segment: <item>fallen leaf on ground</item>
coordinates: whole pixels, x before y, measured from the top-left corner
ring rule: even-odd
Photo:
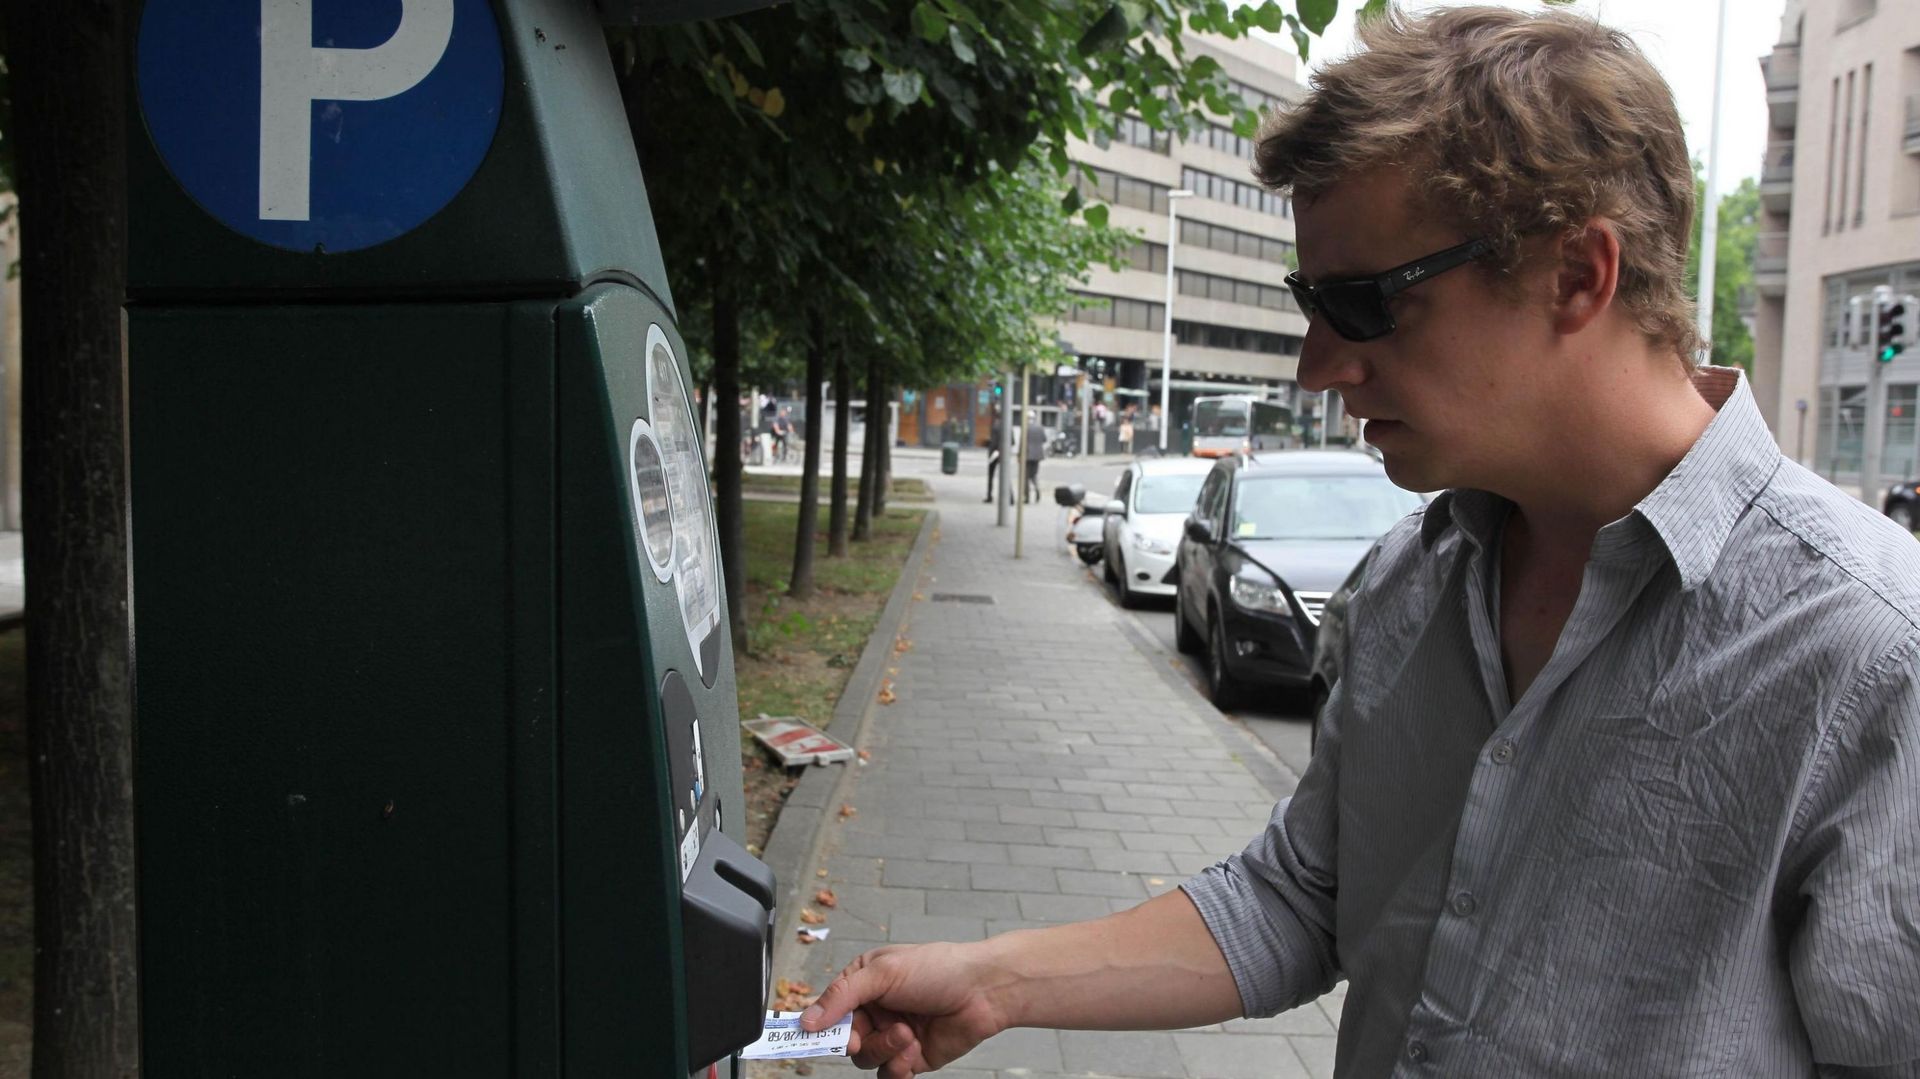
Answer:
[[[902,637],[896,640],[894,650],[896,654],[901,654],[911,650],[912,646],[912,641],[906,638]]]
[[[816,870],[816,878],[825,879],[828,875],[828,870],[824,868]]]
[[[793,995],[809,995],[814,991],[810,983],[803,981],[791,981],[785,978],[779,978],[776,982],[776,994],[782,997]]]
[[[1149,884],[1156,886],[1162,885],[1165,881],[1161,878],[1149,878]]]
[[[803,908],[800,918],[802,922],[808,925],[819,925],[824,924],[827,920],[825,916],[809,908]]]
[[[878,703],[887,704],[895,703],[896,697],[891,686],[891,682],[883,682],[877,696]]]
[[[859,759],[863,761],[871,760],[871,751],[864,749],[857,750]]]
[[[838,815],[841,820],[849,819],[856,815],[859,811],[852,805],[844,802],[839,809]]]
[[[814,901],[824,907],[831,909],[837,907],[837,897],[831,889],[822,889],[815,894]]]

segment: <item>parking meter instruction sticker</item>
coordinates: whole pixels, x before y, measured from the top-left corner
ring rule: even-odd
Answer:
[[[662,327],[650,325],[644,350],[652,425],[664,460],[673,531],[672,577],[696,671],[704,674],[700,644],[719,626],[719,567],[700,438],[679,367]]]
[[[142,14],[136,51],[136,86],[146,129],[172,176],[196,203],[228,227],[270,246],[301,252],[344,252],[380,244],[411,231],[445,207],[470,182],[493,143],[503,102],[504,62],[498,27],[487,0],[148,0]]]

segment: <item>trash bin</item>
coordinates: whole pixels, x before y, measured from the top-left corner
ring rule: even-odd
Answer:
[[[959,444],[954,441],[946,441],[941,444],[941,469],[944,474],[953,475],[957,473],[959,465]]]

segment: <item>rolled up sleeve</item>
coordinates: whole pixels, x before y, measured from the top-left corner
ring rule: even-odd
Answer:
[[[1336,798],[1339,745],[1335,721],[1324,724],[1315,756],[1294,795],[1276,805],[1266,827],[1243,851],[1214,865],[1182,884],[1228,962],[1247,1017],[1270,1016],[1315,998],[1333,986],[1339,975],[1334,945]],[[1324,713],[1337,718],[1342,695],[1337,685]]]

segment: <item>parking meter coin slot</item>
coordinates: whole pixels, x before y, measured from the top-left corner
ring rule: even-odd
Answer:
[[[775,884],[773,872],[724,834],[716,831],[707,834],[696,862],[683,887],[682,903],[688,1015],[700,1021],[690,1024],[688,1068],[696,1071],[755,1041],[761,1034],[770,983]]]

